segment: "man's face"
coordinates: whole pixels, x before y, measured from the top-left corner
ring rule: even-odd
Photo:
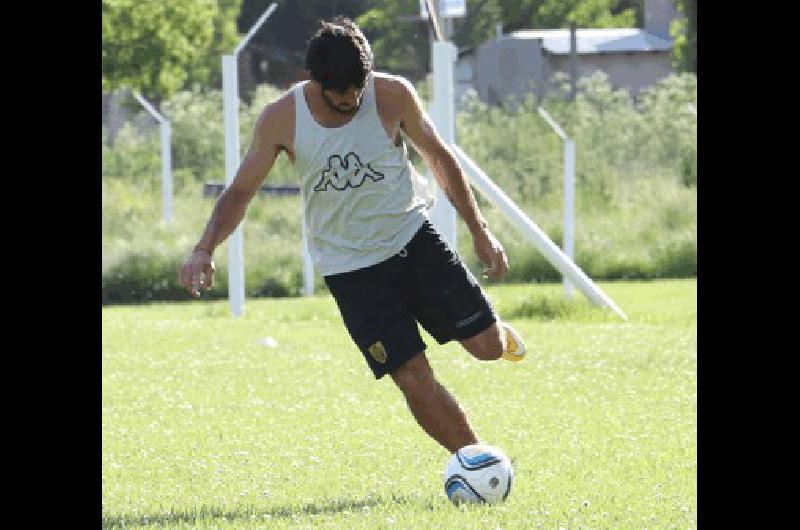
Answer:
[[[360,106],[362,100],[364,88],[351,87],[343,91],[331,90],[322,89],[321,94],[324,101],[331,109],[338,113],[346,115],[351,115],[355,113]]]

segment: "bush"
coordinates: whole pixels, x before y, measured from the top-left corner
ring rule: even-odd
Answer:
[[[102,304],[147,302],[155,300],[175,300],[187,298],[187,290],[179,285],[177,272],[180,264],[180,260],[155,254],[148,254],[131,253],[123,260],[112,266],[103,274],[102,283]]]

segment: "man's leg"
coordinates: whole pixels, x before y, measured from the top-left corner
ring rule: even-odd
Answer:
[[[424,353],[420,352],[390,374],[392,378],[404,395],[410,410],[421,427],[442,446],[452,453],[467,445],[478,443],[477,438],[469,423],[463,410],[453,397],[436,379]]]
[[[495,360],[500,358],[501,356],[508,360],[515,361],[523,360],[525,353],[525,345],[518,336],[515,341],[510,325],[504,322],[495,322],[485,330],[472,337],[460,341],[463,347],[475,357],[480,360]]]
[[[426,221],[423,227],[407,246],[407,259],[411,260],[415,277],[415,297],[413,309],[416,320],[441,344],[454,339],[459,341],[466,350],[479,360],[494,360],[500,358],[515,362],[524,360],[526,348],[520,336],[507,323],[500,321],[487,296],[472,273],[467,268],[433,225]]]

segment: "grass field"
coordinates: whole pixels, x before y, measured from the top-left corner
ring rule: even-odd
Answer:
[[[696,528],[697,421],[696,280],[651,282],[599,284],[631,318],[627,323],[590,306],[579,293],[574,303],[563,302],[561,285],[504,285],[487,287],[498,311],[523,334],[531,351],[524,363],[478,362],[454,343],[440,346],[424,334],[433,370],[463,405],[481,440],[504,449],[514,464],[515,482],[508,500],[502,505],[454,508],[444,496],[442,474],[449,455],[420,430],[389,377],[376,383],[340,321],[335,305],[329,296],[310,299],[248,300],[244,318],[231,318],[226,300],[103,308],[102,421],[102,495],[104,528],[478,528]],[[268,336],[278,345],[264,345]]]

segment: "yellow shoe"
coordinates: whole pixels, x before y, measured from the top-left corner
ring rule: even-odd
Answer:
[[[506,351],[503,352],[501,357],[506,360],[513,362],[519,362],[523,360],[526,354],[526,348],[524,342],[510,325],[504,323],[502,324],[506,331],[507,347]]]

